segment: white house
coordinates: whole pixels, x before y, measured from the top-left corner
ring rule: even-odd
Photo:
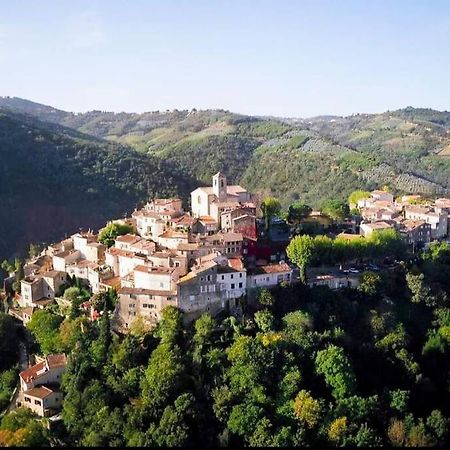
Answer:
[[[278,264],[271,264],[257,267],[253,269],[249,269],[247,273],[247,286],[249,289],[253,288],[272,287],[284,281],[290,283],[292,280],[293,269],[286,263],[280,263]]]

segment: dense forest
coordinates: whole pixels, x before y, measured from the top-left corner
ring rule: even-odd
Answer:
[[[213,318],[205,313],[191,325],[183,325],[182,314],[174,307],[166,308],[157,329],[148,332],[138,320],[126,337],[112,333],[108,310],[113,309],[114,295],[99,293],[94,300],[105,311],[99,321],[90,324],[78,308],[84,293],[74,285],[64,295],[73,299],[71,311],[63,318],[50,309],[36,312],[27,327],[34,339],[37,350],[45,354],[64,350],[71,356],[63,381],[64,402],[61,422],[49,431],[20,408],[4,417],[0,425],[0,445],[44,445],[50,443],[89,446],[345,446],[443,446],[449,444],[450,384],[450,245],[436,242],[418,257],[381,272],[365,272],[360,287],[331,290],[324,286],[310,288],[303,284],[282,285],[270,291],[260,290],[257,304],[244,304],[243,318],[222,314]],[[14,361],[15,338],[7,333],[8,322],[0,314],[0,344],[8,347],[11,362],[1,362],[7,369]]]
[[[318,209],[329,199],[346,200],[351,191],[388,185],[393,193],[423,193],[429,195],[447,195],[450,191],[450,162],[449,113],[425,109],[406,108],[402,110],[380,114],[359,114],[347,117],[323,117],[301,120],[266,119],[239,115],[222,110],[192,111],[156,111],[139,114],[96,111],[75,114],[18,98],[2,97],[0,101],[0,166],[2,207],[0,211],[0,259],[22,254],[31,242],[54,241],[82,227],[98,227],[110,218],[128,213],[150,195],[179,195],[186,201],[192,188],[210,183],[211,175],[219,170],[225,172],[231,183],[239,183],[255,194],[272,195],[280,199],[284,210],[297,199]]]

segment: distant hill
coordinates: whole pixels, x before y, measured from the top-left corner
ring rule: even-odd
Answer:
[[[177,193],[187,200],[190,189],[201,184],[209,184],[213,173],[220,170],[226,173],[230,181],[242,184],[254,193],[271,194],[279,197],[285,207],[298,198],[316,208],[329,198],[345,199],[352,190],[387,185],[397,194],[410,192],[434,195],[450,194],[450,113],[426,109],[407,108],[381,114],[358,114],[346,117],[322,116],[305,119],[282,119],[245,116],[223,110],[189,111],[156,111],[139,114],[97,111],[75,114],[18,98],[2,97],[0,101],[1,123],[0,150],[2,157],[2,189],[8,200],[8,208],[0,212],[0,219],[12,217],[19,218],[16,238],[6,240],[4,232],[0,234],[0,255],[23,248],[28,241],[55,239],[79,226],[99,226],[108,218],[131,210],[151,192],[160,194]],[[39,214],[43,207],[57,209],[59,214]],[[37,231],[44,216],[44,231]]]

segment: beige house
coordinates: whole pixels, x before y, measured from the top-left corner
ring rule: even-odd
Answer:
[[[63,398],[62,392],[59,390],[58,386],[48,385],[42,385],[33,388],[22,393],[21,399],[21,404],[32,411],[40,417],[49,417],[53,415],[62,408]]]
[[[128,287],[123,287],[118,292],[118,299],[116,309],[116,313],[120,320],[124,328],[129,328],[136,318],[141,317],[149,323],[154,325],[160,318],[161,310],[166,306],[171,305],[176,306],[176,292],[165,291]]]
[[[250,201],[250,196],[245,189],[238,185],[227,185],[226,176],[220,172],[213,175],[212,187],[199,187],[191,193],[191,209],[194,217],[210,216],[219,224],[221,213],[230,208],[239,206],[239,203],[245,203]]]
[[[42,417],[49,417],[62,408],[62,395],[59,389],[60,383],[67,364],[67,359],[65,354],[56,354],[54,355],[49,355],[36,364],[19,373],[20,385],[20,392],[18,401],[21,405],[30,409],[35,413]]]
[[[41,275],[25,277],[21,282],[21,293],[19,301],[19,305],[22,307],[28,307],[33,305],[37,306],[37,302],[47,299],[54,299],[60,292],[61,287],[67,280],[67,274],[62,271],[53,270],[45,272]]]
[[[378,231],[395,228],[394,227],[394,225],[385,221],[378,221],[374,222],[366,223],[361,223],[360,226],[360,234],[366,237],[370,236],[374,231]]]

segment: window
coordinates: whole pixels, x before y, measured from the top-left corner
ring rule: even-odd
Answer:
[[[242,273],[239,273],[239,278],[242,278]]]
[[[242,284],[243,286],[242,282],[239,282],[238,286],[240,287],[238,288],[242,288],[243,287]]]
[[[224,280],[224,275],[223,276],[222,274],[221,279]]]
[[[234,274],[231,274],[231,278],[232,280],[234,276],[232,275]]]
[[[141,306],[143,306],[143,308],[147,308],[148,306],[149,305],[145,303]]]
[[[135,308],[135,304],[131,303],[129,305],[130,310],[131,309]]]
[[[180,264],[177,260],[175,263],[175,267],[180,267]]]
[[[201,202],[201,197],[199,194],[197,200],[198,204],[202,203]]]
[[[200,292],[202,293],[207,292],[207,287],[205,286],[200,286]]]
[[[231,289],[235,289],[235,285],[233,282],[231,285]]]
[[[206,281],[211,281],[212,280],[212,276],[211,275],[207,275],[206,279],[208,280]]]
[[[25,396],[24,399],[25,402],[30,403],[31,403],[31,399],[29,397]]]
[[[160,287],[163,288],[164,287],[164,283],[162,282],[160,282]]]
[[[34,403],[36,405],[41,405],[41,401],[39,400],[35,400]]]
[[[189,299],[191,302],[195,301],[195,295],[191,295],[190,294]]]

